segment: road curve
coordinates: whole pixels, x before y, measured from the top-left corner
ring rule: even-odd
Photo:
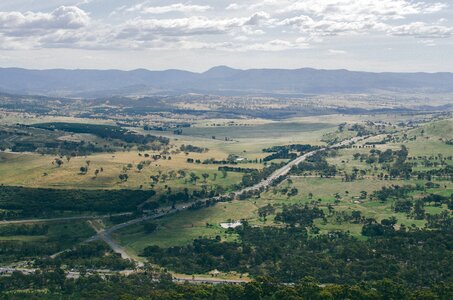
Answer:
[[[185,204],[180,204],[172,209],[164,209],[160,212],[156,214],[142,217],[128,221],[124,223],[118,224],[104,230],[96,230],[97,234],[87,240],[87,242],[100,239],[107,243],[111,247],[113,251],[119,254],[126,259],[132,259],[127,253],[124,248],[114,241],[111,236],[112,233],[120,229],[148,220],[155,219],[183,210],[188,209],[189,205]],[[352,144],[363,139],[368,138],[368,137],[356,137],[336,144],[331,146],[312,151],[296,158],[281,168],[277,170],[268,177],[252,187],[248,187],[236,192],[236,195],[245,192],[259,189],[268,186],[276,179],[287,174],[293,166],[297,165],[316,153],[330,149],[338,148]],[[213,199],[218,199],[222,196],[218,196]],[[201,201],[206,201],[210,199],[205,199]],[[223,279],[213,279],[216,281]]]
[[[116,231],[123,228],[148,220],[160,218],[174,213],[179,211],[188,209],[190,204],[179,204],[172,208],[163,208],[156,214],[145,216],[122,223],[118,224],[106,229],[99,229],[90,222],[97,234],[84,241],[89,242],[97,240],[101,240],[108,244],[114,252],[120,254],[122,258],[137,262],[139,267],[143,266],[143,263],[137,261],[128,254],[123,247],[113,240],[111,234]],[[257,190],[270,185],[276,179],[289,173],[290,169],[294,166],[300,163],[316,153],[329,149],[333,149],[349,145],[369,137],[366,137],[356,137],[328,147],[323,148],[310,152],[298,157],[273,173],[267,178],[263,180],[254,186],[245,188],[234,193],[236,195],[249,191]],[[128,215],[133,213],[120,213],[115,214],[96,216],[80,216],[44,219],[13,220],[7,221],[0,221],[0,225],[5,224],[16,224],[42,222],[68,221],[73,220],[91,220],[113,216]],[[185,283],[184,282],[203,284],[240,284],[248,282],[248,279],[229,279],[197,277],[190,278],[181,276],[173,275],[173,282]],[[55,257],[68,250],[65,250],[50,256]],[[213,198],[219,200],[222,196],[218,196]],[[206,201],[210,199],[205,199],[201,201]]]

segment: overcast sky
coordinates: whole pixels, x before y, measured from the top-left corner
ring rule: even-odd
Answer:
[[[1,0],[0,5],[0,67],[55,68],[133,69],[142,68],[157,70],[173,68],[202,71],[217,65],[226,65],[238,68],[295,68],[306,67],[376,71],[453,71],[453,0],[260,0],[225,1],[221,0],[162,1],[154,0]]]

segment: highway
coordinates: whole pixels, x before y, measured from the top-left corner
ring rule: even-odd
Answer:
[[[120,254],[122,258],[133,260],[127,253],[124,248],[112,239],[111,234],[116,231],[123,228],[148,220],[160,218],[176,212],[187,209],[190,205],[186,204],[181,204],[172,209],[163,209],[159,213],[134,219],[124,223],[118,224],[104,230],[104,229],[99,230],[94,227],[97,232],[97,234],[86,241],[91,241],[99,239],[102,240],[110,246],[114,252]],[[244,192],[256,190],[268,186],[276,179],[287,174],[294,165],[297,165],[316,153],[329,149],[333,149],[349,145],[368,137],[357,137],[331,146],[323,148],[301,155],[273,173],[267,178],[263,180],[254,186],[245,188],[236,192],[235,196]],[[227,280],[216,278],[209,279],[205,278],[192,278],[192,279],[185,277],[184,278],[174,277],[174,281],[178,282],[207,283],[241,283],[247,281],[241,280]],[[218,196],[213,199],[217,200],[222,196]],[[205,199],[201,201],[206,201],[210,199]]]
[[[303,155],[302,155],[291,161],[287,164],[273,173],[267,178],[263,180],[257,184],[251,187],[245,188],[242,190],[237,192],[237,194],[244,192],[250,191],[257,190],[263,187],[269,186],[274,180],[281,176],[284,176],[289,173],[289,172],[293,166],[297,165],[308,158],[316,153],[324,151],[328,149],[332,149],[339,148],[345,146],[350,145],[356,142],[364,139],[369,137],[354,137],[356,138],[349,139],[331,146],[312,151]]]
[[[145,216],[112,226],[106,229],[100,229],[89,222],[97,234],[84,241],[89,242],[97,240],[101,240],[108,244],[114,252],[120,254],[123,259],[136,261],[140,268],[144,264],[131,257],[123,247],[113,240],[112,233],[116,231],[148,220],[157,219],[189,208],[190,204],[185,203],[176,205],[174,208],[163,208],[157,213]],[[281,176],[287,175],[293,166],[297,165],[316,153],[330,149],[338,148],[349,145],[361,140],[368,138],[368,137],[356,137],[331,146],[319,149],[305,154],[298,157],[274,172],[267,178],[253,186],[242,189],[234,193],[236,196],[242,193],[261,189],[270,185],[273,181]],[[229,279],[196,277],[190,278],[186,277],[181,277],[174,275],[173,280],[177,282],[203,283],[218,284],[222,283],[231,284],[243,283],[249,281],[246,279],[231,280]],[[69,221],[67,220],[91,220],[108,217],[114,215],[105,215],[101,216],[87,216],[45,219],[16,220],[8,221],[0,221],[0,224],[14,224],[38,222]],[[202,200],[200,201],[219,200],[222,196]],[[52,255],[54,258],[64,251]],[[131,213],[113,214],[116,215],[126,215]]]

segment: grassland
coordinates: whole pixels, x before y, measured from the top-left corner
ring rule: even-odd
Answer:
[[[173,155],[171,160],[159,160],[152,163],[139,172],[136,168],[137,164],[148,159],[138,156],[139,152],[133,151],[129,152],[95,154],[85,157],[74,157],[68,163],[65,159],[64,165],[57,167],[53,163],[55,156],[44,156],[33,154],[0,153],[0,184],[33,187],[70,188],[105,189],[137,189],[141,187],[150,188],[150,176],[162,172],[167,173],[171,171],[185,170],[196,173],[201,178],[201,173],[207,173],[211,176],[207,183],[227,187],[240,181],[242,174],[230,172],[225,179],[217,170],[218,165],[207,165],[191,163],[187,163],[187,157],[203,159],[203,155],[197,154],[186,156],[185,154]],[[178,190],[186,187],[190,189],[200,186],[203,182],[199,180],[196,185],[184,183],[184,178],[165,182],[156,187],[162,189],[166,184],[171,185],[173,189]],[[129,164],[133,165],[127,172],[129,178],[127,182],[120,182],[118,177]],[[84,175],[80,174],[80,168],[86,165],[89,160],[89,172]],[[100,169],[104,169],[96,177],[94,173],[96,169]],[[257,167],[252,164],[244,164],[244,167]],[[215,182],[213,176],[214,172],[218,174]],[[221,159],[226,159],[222,155]]]
[[[227,233],[219,224],[230,219],[246,219],[249,223],[259,226],[280,226],[273,221],[274,215],[269,215],[265,221],[258,216],[258,208],[271,204],[279,211],[284,205],[293,204],[302,204],[315,202],[328,214],[327,206],[332,205],[334,211],[349,214],[353,211],[359,211],[362,215],[379,221],[386,218],[395,217],[398,221],[398,226],[403,224],[407,227],[424,227],[427,220],[416,220],[407,214],[394,212],[393,201],[384,202],[360,198],[362,192],[370,194],[385,187],[421,184],[425,185],[426,181],[418,180],[382,180],[377,178],[376,174],[381,171],[379,164],[368,165],[352,158],[354,153],[369,154],[370,148],[341,149],[335,157],[328,158],[328,162],[335,165],[340,172],[351,172],[353,168],[369,170],[369,174],[362,179],[346,182],[339,176],[334,178],[321,178],[314,176],[291,176],[291,185],[286,181],[282,182],[279,186],[264,193],[260,197],[239,202],[227,203],[221,203],[204,210],[182,212],[164,220],[159,220],[159,229],[151,234],[145,234],[142,228],[138,225],[118,232],[116,237],[132,253],[138,254],[148,245],[158,245],[162,247],[177,246],[190,243],[194,238],[203,237],[213,238],[218,235],[224,240],[229,240],[237,238]],[[431,134],[429,138],[419,138],[415,141],[406,140],[393,142],[382,145],[376,145],[375,149],[383,151],[387,149],[399,150],[403,144],[409,151],[409,156],[437,156],[439,152],[445,156],[453,154],[453,146],[447,145],[442,139],[450,138],[450,131],[438,131],[434,129],[444,127],[429,125],[407,131],[407,136],[420,135],[422,129]],[[328,217],[327,222],[316,220],[315,225],[320,229],[320,233],[325,233],[336,230],[349,232],[354,236],[361,239],[366,238],[361,235],[362,224],[358,224],[337,220],[333,217]],[[453,182],[435,181],[441,187],[411,193],[414,200],[433,193],[449,197],[453,192]],[[298,191],[298,195],[289,197],[280,191],[283,187],[295,187]],[[426,205],[425,209],[427,213],[434,214],[440,213],[446,206],[432,206]],[[373,138],[377,141],[381,140],[383,136]],[[206,226],[207,222],[212,226]],[[452,122],[448,120],[443,122]]]
[[[325,123],[292,123],[273,123],[218,127],[193,127],[185,130],[183,135],[176,135],[169,132],[160,132],[136,130],[141,133],[148,133],[170,137],[172,146],[169,151],[173,152],[183,144],[190,144],[210,149],[204,153],[170,153],[171,160],[162,160],[154,161],[138,155],[146,153],[151,156],[161,153],[150,151],[138,151],[134,150],[122,152],[93,154],[83,157],[74,157],[69,161],[63,158],[64,164],[59,167],[51,163],[58,157],[50,155],[41,155],[30,153],[10,153],[0,152],[0,184],[32,187],[106,189],[127,189],[148,188],[150,183],[150,176],[173,171],[184,170],[188,173],[193,172],[200,177],[202,173],[209,173],[208,185],[217,185],[226,188],[240,181],[242,174],[231,172],[224,179],[217,170],[218,165],[211,165],[188,163],[187,158],[203,160],[211,158],[218,160],[225,160],[231,153],[250,160],[260,159],[266,156],[261,149],[276,145],[299,143],[306,143],[319,144],[320,139],[325,133],[335,130],[334,125]],[[171,186],[172,190],[191,189],[197,188],[204,183],[200,180],[195,184],[186,184],[185,179],[160,182],[155,188],[162,191],[166,186]],[[226,141],[222,139],[212,139],[211,135],[217,130],[233,139]],[[125,182],[120,182],[118,177],[128,165],[132,166],[127,172],[129,179]],[[245,163],[238,166],[246,168],[263,168],[262,164]],[[147,160],[151,161],[149,165],[139,172],[136,168],[137,164]],[[85,175],[80,175],[80,167],[85,166],[89,160],[89,172]],[[94,170],[103,168],[103,172],[94,177]],[[189,130],[191,135],[185,132]]]
[[[280,138],[283,136],[289,136],[294,137],[301,133],[321,130],[336,127],[331,124],[325,123],[307,123],[285,122],[274,122],[274,123],[255,125],[241,125],[221,127],[214,126],[208,127],[191,127],[183,130],[182,134],[191,136],[209,138],[215,137],[216,138],[223,139],[227,138],[235,140],[237,139],[252,138],[256,139],[263,138],[267,139],[272,138]]]
[[[217,165],[189,163],[188,158],[202,161],[206,159],[225,160],[231,153],[250,160],[260,159],[267,155],[261,150],[272,146],[298,143],[303,144],[324,145],[321,139],[335,132],[340,122],[359,122],[367,118],[375,120],[397,122],[399,117],[390,115],[368,116],[349,116],[340,115],[298,118],[283,122],[259,119],[253,120],[207,120],[199,121],[189,128],[184,128],[181,135],[168,131],[146,131],[130,127],[138,132],[169,137],[171,145],[166,154],[170,159],[154,160],[150,157],[145,157],[145,153],[151,156],[161,152],[131,150],[112,153],[100,153],[84,157],[62,158],[64,162],[59,168],[54,163],[56,156],[27,153],[0,153],[0,184],[33,187],[97,189],[151,189],[150,176],[184,170],[188,174],[193,171],[200,178],[196,183],[187,181],[189,177],[163,180],[151,188],[163,193],[169,186],[173,192],[186,188],[190,190],[199,189],[204,185],[212,187],[217,185],[226,189],[241,181],[242,173],[229,172],[227,177],[223,177]],[[330,204],[336,212],[346,212],[359,211],[365,216],[379,221],[392,216],[397,217],[399,225],[423,227],[426,221],[412,219],[407,214],[394,212],[391,201],[385,203],[366,199],[359,199],[362,192],[369,194],[385,186],[424,183],[416,180],[380,180],[374,175],[381,171],[379,164],[368,165],[352,158],[354,153],[369,154],[370,148],[341,149],[336,156],[327,158],[328,163],[335,165],[340,173],[351,172],[355,168],[369,171],[364,178],[350,182],[343,181],[340,177],[328,178],[292,176],[290,185],[286,181],[264,193],[258,198],[217,204],[205,209],[184,211],[155,221],[159,226],[154,233],[145,233],[142,223],[117,231],[113,236],[136,258],[146,246],[157,245],[164,247],[186,245],[199,236],[212,238],[219,236],[226,241],[238,239],[235,234],[228,233],[219,224],[223,222],[245,219],[255,226],[281,226],[273,221],[274,215],[269,215],[266,221],[258,216],[258,209],[271,203],[279,212],[284,205],[293,204],[317,203],[325,212]],[[408,137],[417,136],[416,140],[402,139],[403,133],[394,135],[400,138],[383,145],[376,145],[375,149],[383,151],[387,149],[399,150],[403,144],[409,149],[409,156],[423,156],[452,155],[453,147],[444,141],[452,139],[453,120],[443,120],[405,131]],[[328,223],[317,219],[315,224],[323,234],[333,230],[347,231],[360,239],[362,225],[328,218]],[[424,192],[450,196],[453,191],[453,183],[439,182],[442,187]],[[177,151],[183,143],[210,149],[202,153],[185,153]],[[48,236],[29,237],[4,237],[4,240],[21,240],[48,241]],[[298,194],[290,197],[280,192],[283,187],[297,188]],[[263,163],[239,163],[237,167],[250,168],[263,168]],[[439,213],[444,207],[425,206],[427,213]],[[128,181],[121,182],[117,176],[122,173],[128,173]],[[140,172],[137,167],[142,161],[149,161]],[[87,175],[80,174],[81,166],[88,166]],[[205,183],[202,177],[203,172],[209,175]],[[95,176],[94,171],[100,169],[104,170]],[[413,198],[421,197],[424,193],[418,193]],[[373,139],[381,140],[385,135]],[[408,120],[414,116],[406,116]]]
[[[216,204],[215,206],[200,210],[180,212],[167,218],[156,221],[160,228],[155,232],[148,234],[144,232],[143,228],[140,224],[118,231],[115,237],[131,253],[138,255],[146,246],[155,245],[166,247],[190,244],[193,239],[201,237],[213,238],[219,235],[224,241],[233,240],[237,237],[220,227],[220,223],[230,220],[246,220],[251,224],[258,226],[278,226],[273,220],[274,215],[268,215],[266,222],[258,216],[258,208],[271,204],[279,211],[283,205],[310,203],[314,201],[327,212],[327,205],[333,205],[335,211],[350,213],[355,210],[370,218],[374,218],[379,221],[392,216],[398,218],[398,224],[403,224],[410,228],[414,223],[416,227],[423,227],[426,221],[410,219],[405,213],[395,213],[392,207],[392,202],[369,201],[371,200],[359,201],[361,191],[371,192],[393,185],[415,184],[415,181],[389,180],[389,181],[373,179],[360,180],[351,182],[343,182],[337,178],[314,178],[292,177],[292,187],[296,187],[299,191],[298,195],[291,197],[270,191],[262,194],[260,198]],[[333,219],[326,223],[319,220],[314,224],[319,227],[322,234],[333,230],[346,231],[361,239],[361,232],[362,224],[352,224],[348,222],[337,223]],[[435,189],[427,190],[426,194],[430,193],[449,194],[453,193],[453,183],[449,183],[442,191]],[[427,206],[426,210],[430,213],[439,213],[443,208]],[[341,199],[339,203],[335,203],[335,193],[340,193]],[[280,186],[286,186],[288,182],[283,182]],[[309,193],[313,193],[313,197],[309,197]]]
[[[256,215],[257,209],[257,205],[250,201],[235,201],[228,203],[219,203],[214,206],[200,210],[195,210],[183,211],[169,217],[155,221],[159,226],[158,230],[152,233],[148,234],[143,231],[143,225],[139,224],[118,231],[115,236],[124,247],[133,253],[138,254],[147,246],[151,244],[165,247],[189,244],[193,239],[201,237],[207,237],[212,238],[218,235],[225,240],[234,240],[237,236],[224,233],[225,229],[221,228],[220,223],[235,220],[247,219]]]

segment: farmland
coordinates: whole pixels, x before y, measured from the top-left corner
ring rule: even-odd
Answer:
[[[178,278],[207,278],[218,271],[222,280],[250,280],[264,276],[272,276],[283,282],[299,281],[304,276],[318,274],[321,283],[355,283],[358,279],[354,273],[347,279],[337,272],[343,263],[336,253],[348,245],[369,251],[372,246],[388,252],[396,258],[388,267],[409,270],[414,266],[404,264],[404,260],[385,244],[385,238],[410,245],[429,232],[436,234],[437,251],[429,264],[437,264],[436,256],[449,255],[441,252],[451,220],[452,172],[452,115],[444,113],[413,114],[409,113],[300,115],[285,119],[258,117],[215,118],[206,106],[206,112],[158,115],[144,121],[134,115],[127,116],[105,113],[102,118],[91,118],[12,112],[1,119],[0,131],[4,136],[0,158],[0,213],[4,222],[0,227],[0,242],[4,245],[1,256],[3,267],[17,264],[31,268],[60,267],[66,272],[100,272],[99,267],[115,272],[144,267],[155,272],[168,271]],[[286,254],[320,259],[309,247],[325,247],[328,239],[334,239],[328,255],[333,265],[324,266],[328,273],[307,261],[303,262],[312,269],[302,272]],[[257,190],[241,194],[234,194],[265,179],[264,175],[307,153],[311,154],[281,177]],[[338,148],[331,146],[357,137],[356,143]],[[370,269],[362,275],[373,281],[375,270]],[[378,257],[368,257],[373,264],[383,264]],[[434,280],[446,279],[447,272],[436,276]],[[410,285],[407,275],[397,273],[406,283]],[[274,264],[292,270],[290,275]],[[187,104],[184,109],[194,109],[193,105]],[[421,275],[413,279],[420,284]],[[225,224],[237,224],[225,229]],[[198,259],[199,252],[205,260]]]

